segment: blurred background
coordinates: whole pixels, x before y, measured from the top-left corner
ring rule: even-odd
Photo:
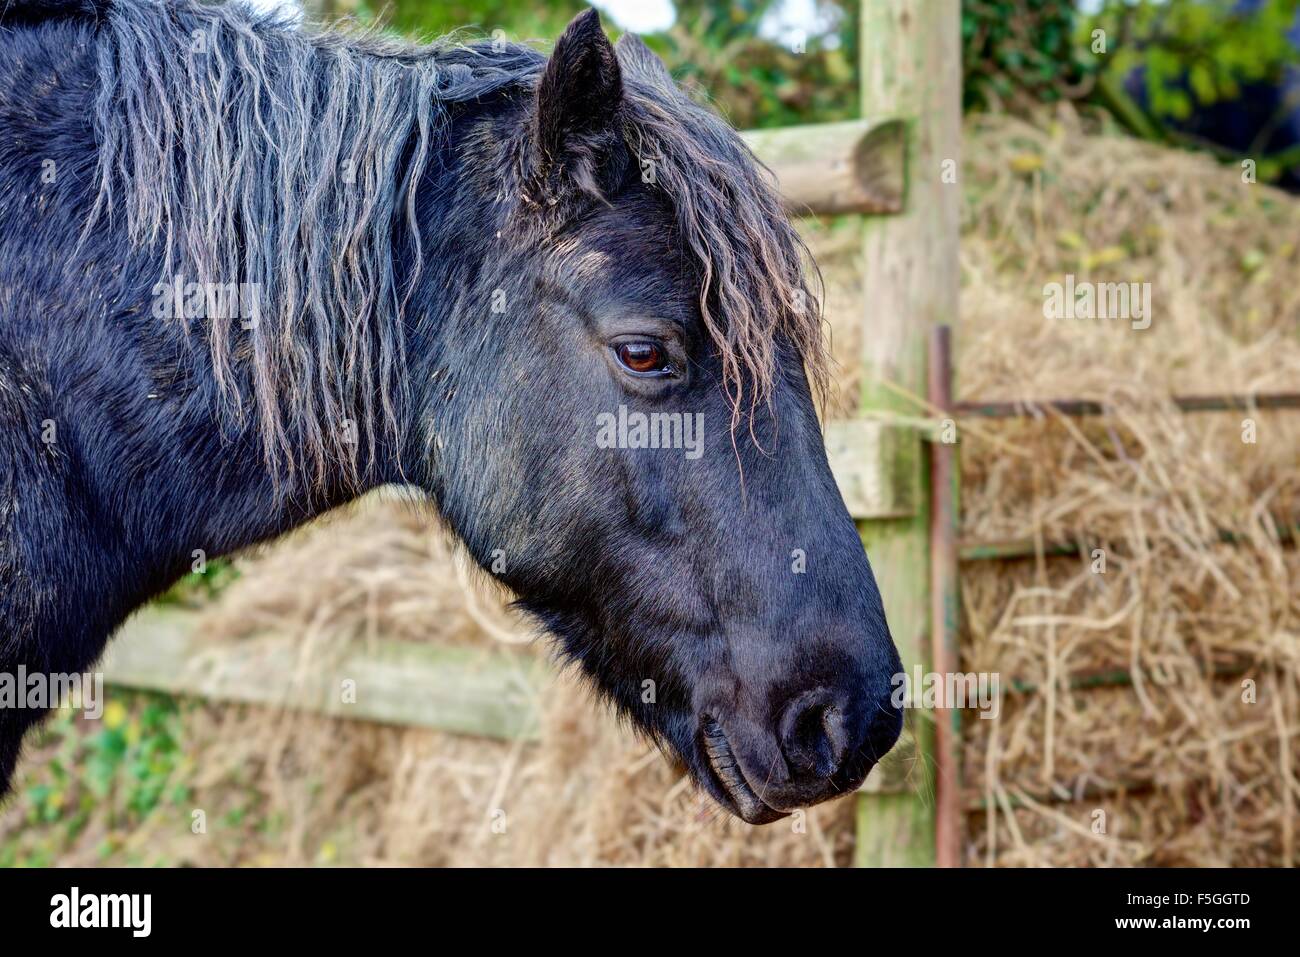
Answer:
[[[1300,642],[1300,412],[1254,410],[1186,415],[1169,397],[1210,393],[1300,392],[1300,198],[1300,4],[1278,0],[965,0],[961,5],[960,316],[956,328],[956,397],[989,402],[1073,397],[1105,403],[1107,414],[1078,420],[1055,415],[961,423],[962,669],[1002,674],[1004,701],[998,718],[964,722],[961,842],[967,865],[1295,865],[1300,776]],[[721,865],[842,866],[867,862],[858,835],[871,800],[852,797],[761,829],[722,816],[645,743],[549,663],[546,646],[474,575],[423,508],[381,493],[260,550],[208,563],[150,609],[177,634],[198,693],[177,693],[146,663],[122,660],[100,721],[62,710],[30,744],[0,825],[0,865]],[[685,85],[743,130],[858,119],[861,10],[843,0],[602,0],[607,30],[640,32]],[[581,6],[520,0],[316,0],[305,13],[426,40],[449,32],[549,44]],[[863,254],[868,218],[806,217],[801,227],[823,273],[838,378],[823,414],[829,421],[859,415],[865,383],[861,358],[872,328],[872,277]],[[438,664],[449,677],[433,703],[361,720],[327,714],[307,666],[356,660],[397,680]],[[1072,274],[1100,282],[1150,282],[1154,305],[1152,326],[1045,320],[1043,285]],[[932,768],[913,752],[901,770],[921,805],[931,799]],[[294,707],[279,707],[255,687],[268,676],[297,689]]]

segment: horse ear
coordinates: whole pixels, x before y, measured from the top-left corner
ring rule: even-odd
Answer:
[[[639,36],[631,33],[625,33],[616,44],[615,49],[617,58],[626,74],[630,76],[635,76],[652,85],[672,88],[675,84],[671,75],[664,63]]]
[[[589,157],[610,142],[616,129],[616,117],[622,98],[622,82],[619,64],[613,48],[603,30],[597,10],[589,9],[573,19],[557,42],[537,89],[536,131],[538,145],[545,162],[562,164],[575,155]]]

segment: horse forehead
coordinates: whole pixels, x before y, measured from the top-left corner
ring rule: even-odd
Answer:
[[[593,281],[609,278],[616,265],[614,255],[607,249],[599,246],[579,235],[572,235],[559,240],[554,246],[554,255],[556,271],[580,282]]]
[[[665,254],[662,244],[651,242],[645,232],[592,230],[558,239],[548,252],[546,272],[551,280],[570,288],[600,289],[614,285],[634,296],[639,289],[656,289],[662,293],[665,287],[676,286],[671,277],[680,274],[680,269],[674,269],[671,256]]]

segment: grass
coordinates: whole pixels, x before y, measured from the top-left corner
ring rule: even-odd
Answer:
[[[71,849],[94,845],[94,856],[104,864],[169,864],[166,855],[151,854],[126,840],[147,821],[169,828],[171,818],[178,834],[188,833],[193,819],[192,763],[183,745],[186,714],[198,704],[166,694],[105,688],[102,717],[90,720],[71,708],[57,709],[27,741],[25,760],[2,819],[10,825],[0,832],[0,867],[49,866],[60,863]],[[160,604],[194,606],[211,602],[240,575],[233,561],[217,558],[179,581],[157,600]]]
[[[12,802],[21,826],[0,836],[0,866],[48,866],[59,862],[62,852],[84,841],[93,817],[102,833],[100,856],[107,861],[113,857],[119,834],[129,833],[161,807],[183,808],[190,799],[187,762],[180,742],[181,708],[176,699],[162,694],[115,691],[107,697],[102,718],[93,721],[70,709],[57,709],[28,744],[29,754],[43,752],[51,755],[48,760],[27,764],[31,771],[20,778]]]

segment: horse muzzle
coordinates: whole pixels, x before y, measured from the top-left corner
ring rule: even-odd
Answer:
[[[871,770],[896,742],[902,729],[902,713],[887,696],[860,702],[826,688],[815,688],[793,697],[777,710],[775,721],[767,728],[736,713],[725,715],[711,709],[700,716],[698,745],[706,770],[705,786],[722,805],[750,824],[770,823],[792,812],[857,790]]]

